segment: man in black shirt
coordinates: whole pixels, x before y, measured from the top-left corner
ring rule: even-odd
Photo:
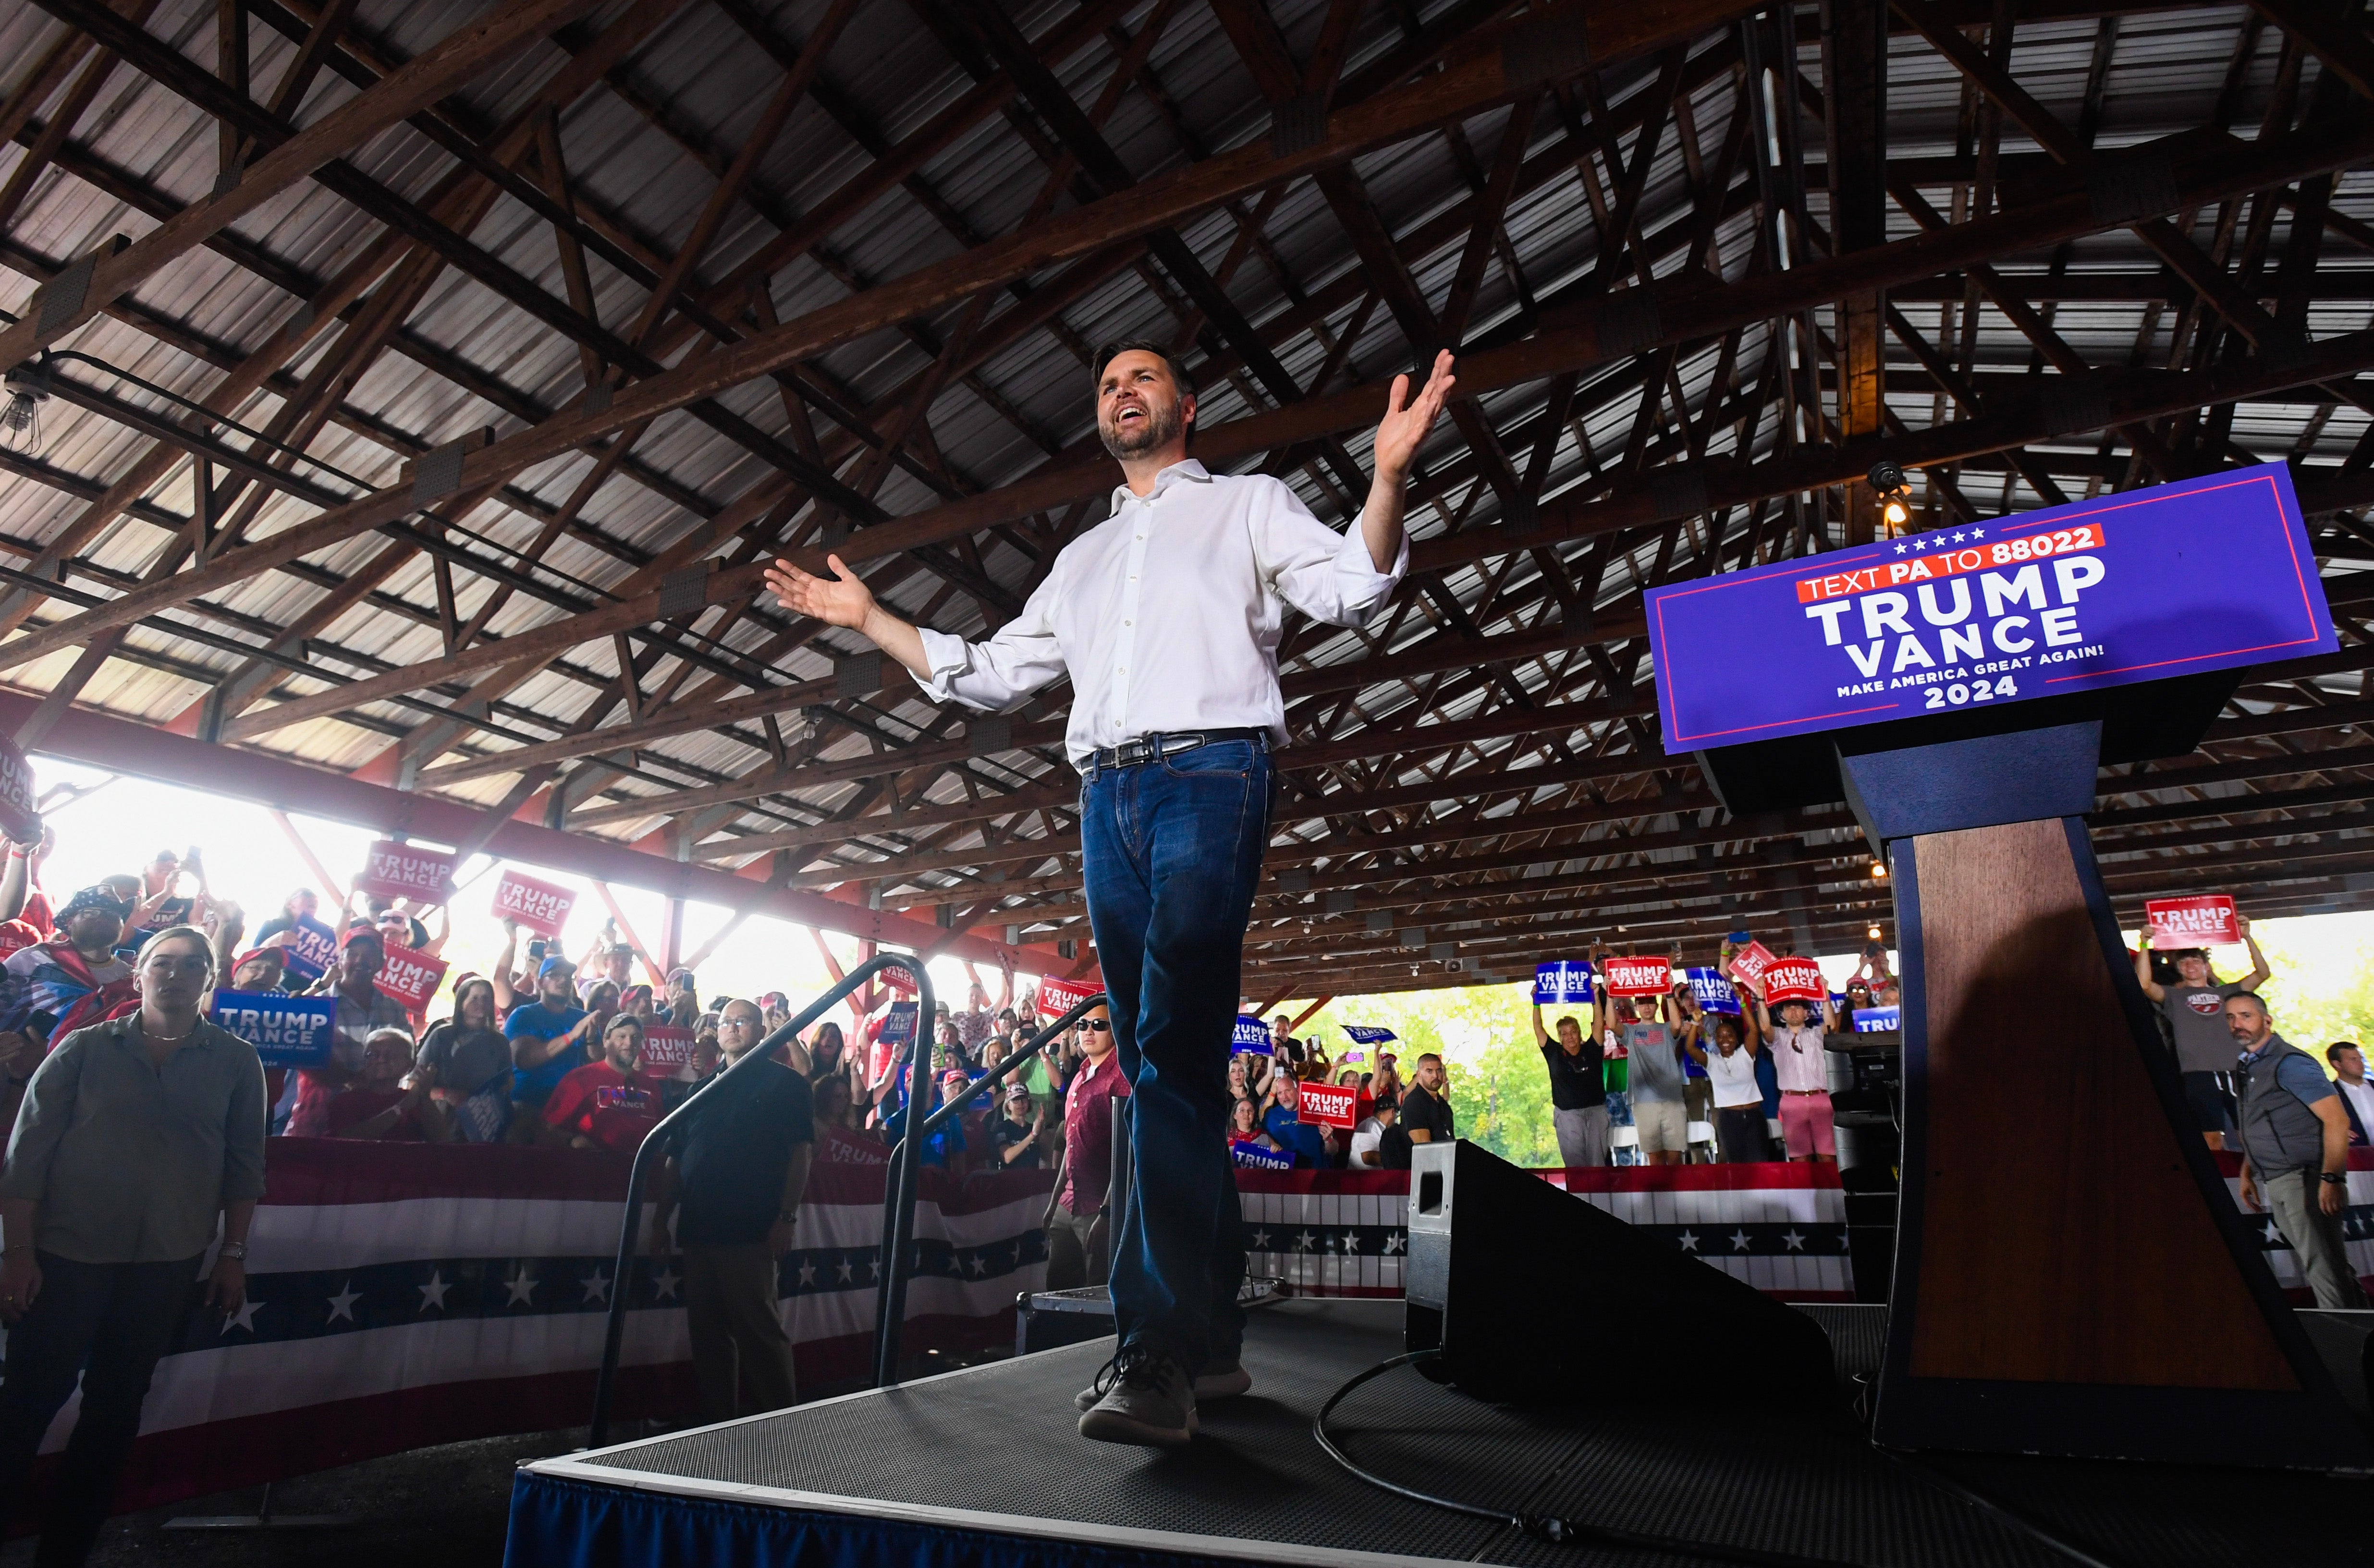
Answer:
[[[771,1059],[710,1095],[673,1141],[652,1221],[651,1252],[660,1258],[669,1250],[667,1224],[671,1210],[678,1211],[676,1242],[682,1251],[688,1325],[702,1416],[711,1422],[789,1406],[795,1398],[791,1345],[781,1316],[776,1261],[790,1253],[815,1146],[811,1088],[803,1075]],[[728,1071],[761,1040],[766,1030],[757,1004],[736,999],[721,1008],[718,1038]]]
[[[1547,1068],[1554,1111],[1554,1121],[1562,1164],[1569,1168],[1609,1164],[1609,1114],[1606,1107],[1602,1044],[1595,1038],[1587,1039],[1578,1020],[1570,1016],[1558,1019],[1555,1042],[1545,1027],[1539,1002],[1533,1009],[1534,1030]]]
[[[1451,1141],[1455,1136],[1452,1112],[1448,1101],[1446,1071],[1438,1054],[1428,1053],[1418,1057],[1411,1085],[1401,1096],[1398,1125],[1387,1130],[1381,1150],[1386,1168],[1408,1169],[1411,1164],[1412,1144]]]

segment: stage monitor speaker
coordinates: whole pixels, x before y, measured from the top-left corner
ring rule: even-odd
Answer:
[[[1465,1141],[1416,1146],[1411,1174],[1405,1281],[1405,1348],[1440,1352],[1426,1370],[1479,1398],[1510,1403],[1616,1398],[1825,1411],[1838,1404],[1828,1338],[1811,1317]]]

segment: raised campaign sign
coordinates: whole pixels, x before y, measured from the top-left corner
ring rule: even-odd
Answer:
[[[291,977],[308,982],[318,980],[336,960],[339,946],[335,933],[316,923],[300,923],[289,929],[284,950],[284,967]]]
[[[356,890],[370,895],[407,898],[427,905],[442,905],[451,898],[458,858],[453,854],[382,839],[370,846],[362,872],[355,880]]]
[[[1646,603],[1664,748],[1668,755],[2120,685],[2331,650],[2339,646],[2286,464],[2272,462],[1908,539],[1897,539],[1650,590]]]
[[[1236,1020],[1232,1036],[1232,1053],[1273,1054],[1273,1043],[1268,1027],[1260,1018],[1240,1013]]]
[[[1041,979],[1038,989],[1038,1012],[1042,1022],[1057,1017],[1101,992],[1101,988],[1049,977]]]
[[[1729,965],[1729,972],[1734,980],[1752,989],[1759,984],[1766,971],[1776,961],[1776,956],[1759,942],[1749,941],[1735,953]]]
[[[1673,985],[1670,960],[1661,956],[1608,956],[1604,962],[1606,987],[1611,995],[1626,997],[1663,996],[1670,991]]]
[[[1741,1012],[1741,1004],[1733,983],[1719,971],[1711,967],[1687,967],[1683,972],[1701,1010],[1707,1012],[1735,1015]]]
[[[1393,1030],[1381,1026],[1355,1024],[1345,1024],[1342,1029],[1348,1038],[1360,1045],[1375,1045],[1396,1041],[1398,1036]]]
[[[335,997],[299,997],[277,993],[246,992],[224,989],[214,992],[209,1015],[213,1023],[253,1046],[266,1067],[319,1067],[328,1062],[334,1041],[337,1001]]]
[[[921,1005],[915,1000],[893,1001],[887,1012],[878,1038],[881,1043],[899,1047],[910,1046],[915,1042]]]
[[[397,942],[383,942],[383,963],[374,983],[378,991],[416,1012],[425,1008],[441,988],[450,966],[445,961],[413,950]]]
[[[2163,951],[2235,944],[2241,942],[2233,897],[2224,894],[2147,900],[2145,906],[2151,948]]]
[[[575,900],[574,892],[512,871],[506,871],[495,889],[492,913],[499,919],[507,918],[541,935],[551,937],[561,935]]]
[[[676,1025],[648,1024],[644,1032],[644,1043],[641,1062],[643,1069],[681,1067],[692,1061],[695,1053],[696,1035],[692,1029]]]
[[[41,823],[33,772],[28,759],[12,740],[0,735],[0,834],[18,844],[29,846],[41,837]]]
[[[1298,1089],[1298,1119],[1303,1123],[1322,1125],[1348,1130],[1357,1125],[1357,1087],[1337,1086],[1306,1082]]]
[[[1536,1003],[1589,1002],[1592,1000],[1592,967],[1587,961],[1569,960],[1543,963],[1537,965],[1533,999]]]
[[[1828,991],[1818,965],[1811,959],[1791,957],[1775,959],[1765,966],[1762,977],[1765,999],[1770,1004],[1795,1001],[1819,1003],[1827,999]]]

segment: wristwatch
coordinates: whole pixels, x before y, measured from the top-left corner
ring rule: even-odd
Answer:
[[[2346,1179],[2345,1173],[2327,1172],[2320,1172],[2320,1182],[2333,1185],[2345,1185]]]
[[[242,1242],[231,1242],[226,1241],[218,1251],[218,1259],[242,1260],[246,1258],[248,1250],[246,1244]]]
[[[783,1223],[796,1225],[797,1220],[797,1212],[779,1212],[778,1221]]]

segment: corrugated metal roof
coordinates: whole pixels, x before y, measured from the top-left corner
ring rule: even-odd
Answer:
[[[824,0],[684,6],[557,123],[580,215],[645,269],[665,264],[829,5]],[[405,318],[405,349],[371,358],[306,451],[361,484],[387,486],[413,452],[488,424],[505,431],[576,398],[584,380],[579,347],[484,284],[443,266]],[[933,29],[933,6],[859,6],[812,93],[761,157],[690,279],[699,293],[732,269],[976,86]],[[2022,22],[2009,60],[2013,76],[2066,125],[2079,124],[2104,29],[2115,29],[2092,123],[2103,150],[2193,130],[2223,106],[2231,131],[2252,136],[2277,94],[2285,39],[2238,6]],[[138,288],[138,309],[214,345],[211,363],[132,322],[103,316],[76,336],[75,349],[188,397],[204,398],[234,357],[268,345],[299,303],[379,243],[377,223],[311,183],[241,220],[230,244],[187,256]],[[1137,268],[1122,269],[940,394],[929,410],[931,482],[894,467],[876,497],[894,514],[1021,477],[1093,430],[1080,343],[1179,333],[1178,321]],[[33,289],[30,258],[55,265],[206,194],[218,159],[214,122],[172,92],[122,64],[7,227],[0,305],[21,312]],[[770,280],[773,310],[788,320],[1020,223],[1050,181],[1034,114],[1017,103],[958,136]],[[1334,365],[1332,389],[1406,369],[1417,354],[1320,191],[1307,179],[1184,223],[1180,236],[1215,271],[1240,249],[1240,216],[1262,209],[1261,243],[1237,260],[1227,287],[1247,318],[1265,322],[1316,300],[1324,331],[1288,333],[1275,351],[1299,384]],[[631,448],[641,473],[602,485],[568,532],[540,552],[542,592],[508,591],[487,629],[510,638],[605,601],[698,520],[768,474],[768,463],[684,411],[655,419]],[[445,651],[430,557],[369,534],[227,589],[184,622],[258,646],[262,628],[302,624],[328,583],[398,555],[371,595],[309,631],[311,664],[335,677],[431,661]],[[1606,245],[1585,178],[1610,193],[1623,174],[1550,103],[1531,123],[1525,172],[1481,277],[1467,337],[1524,330],[1535,301],[1584,287]],[[1141,181],[1268,133],[1269,111],[1215,13],[1194,2],[1129,7],[1126,29],[1165,18],[1149,67],[1103,126],[1121,161]],[[1369,153],[1353,168],[1392,232],[1444,231],[1410,271],[1434,310],[1449,294],[1466,237],[1451,220],[1499,155],[1512,115],[1506,108]],[[2085,280],[2156,278],[2159,258],[2116,229],[1997,266],[2023,289],[2062,272],[2077,282],[2047,309],[2052,330],[2090,365],[2166,364],[2180,313],[2144,298],[2088,295]],[[1726,281],[1760,267],[1752,137],[1739,164],[1723,165],[1739,101],[1733,33],[1692,41],[1686,116],[1722,202],[1711,259]],[[1914,35],[1889,41],[1889,153],[1939,169],[1971,153],[1976,98],[1954,66]],[[173,720],[242,663],[234,653],[144,626],[83,693],[84,701],[152,721]],[[615,649],[595,641],[515,684],[463,755],[494,751],[622,710],[597,689],[617,673]],[[963,301],[829,350],[800,373],[880,419],[967,314]],[[1550,466],[1545,497],[1604,488],[1641,417],[1640,377],[1623,365],[1587,377]],[[2251,402],[2230,433],[2248,451],[2337,464],[2368,431],[2366,413],[2308,392]],[[1921,299],[1900,307],[1986,388],[2038,369],[2034,345],[1996,305]],[[613,801],[741,775],[771,760],[759,725],[652,742],[632,775],[605,780]],[[358,767],[427,717],[417,705],[386,702],[268,732],[256,744],[334,767]],[[479,135],[516,115],[567,57],[627,8],[617,0],[467,88],[452,107]],[[1675,355],[1671,378],[1692,414],[1754,391],[1788,336],[1762,324]],[[479,508],[468,548],[519,556],[593,468],[581,451],[521,474],[511,503]],[[1663,275],[1686,264],[1700,179],[1664,115],[1639,213]],[[103,486],[148,449],[146,436],[59,400],[46,409],[42,462]],[[496,195],[467,238],[557,301],[570,294],[554,228],[526,204]],[[478,13],[476,4],[364,0],[348,37],[359,60],[406,60]],[[766,608],[749,618],[714,615],[641,675],[646,691],[728,691],[684,660],[746,655],[775,643],[784,622]],[[1448,427],[1424,454],[1428,470],[1452,474],[1441,505],[1413,509],[1418,537],[1497,520],[1502,505]],[[456,166],[418,130],[394,128],[348,156],[354,166],[408,199],[432,201]],[[72,586],[97,592],[153,569],[169,535],[153,522],[121,520],[83,548]],[[1525,564],[1447,573],[1456,601],[1528,626],[1557,599]],[[770,830],[845,807],[869,787],[836,780],[704,819],[704,832]],[[55,539],[85,506],[53,486],[0,478],[0,537]],[[1455,6],[1364,6],[1348,52],[1349,76]],[[888,591],[893,604],[964,634],[989,624],[976,599],[920,570]],[[214,6],[163,0],[147,28],[203,68],[214,68]],[[895,743],[914,739],[944,716],[897,685],[843,711]],[[1890,414],[1917,430],[1951,411],[1900,345],[1890,343]],[[589,262],[594,313],[611,333],[632,333],[646,287],[598,254]],[[1010,591],[1028,585],[1044,540],[990,532],[977,539],[981,568]],[[1597,579],[1600,603],[1614,603],[1660,568],[1655,539],[1621,540]],[[1769,453],[1783,438],[1778,407],[1702,434],[1707,454]],[[1120,60],[1110,36],[1064,60],[1058,76],[1078,103],[1096,103]],[[762,381],[717,401],[776,441],[795,442],[779,390]],[[59,30],[29,6],[0,16],[0,60],[37,61]],[[1245,375],[1205,377],[1206,425],[1261,411],[1271,396]],[[1599,84],[1619,123],[1654,102],[1658,60],[1616,68]],[[856,642],[837,633],[772,661],[778,681],[820,679]],[[2372,287],[2309,310],[2312,338],[2374,325]],[[1987,463],[1962,473],[1969,493],[2013,510],[2039,503],[2027,484]],[[1302,0],[1265,7],[1299,59],[1314,43],[1329,7]],[[1819,120],[1802,113],[1811,223],[1830,225]],[[1295,656],[1322,665],[1384,650],[1358,633],[1302,636]],[[258,20],[250,58],[260,94],[295,54],[291,40]],[[1504,435],[1534,418],[1537,384],[1487,393],[1480,406]],[[1389,684],[1356,696],[1368,724],[1420,708],[1409,688]],[[1052,757],[1010,755],[976,765],[984,780],[1056,777]],[[276,496],[246,525],[251,540],[302,522],[314,508]],[[166,514],[194,509],[186,460],[146,492]],[[2350,170],[2335,185],[2337,211],[2374,214],[2374,171]],[[814,751],[824,761],[864,756],[875,742],[836,722]],[[359,89],[324,71],[298,118],[308,123]],[[1052,1],[1011,9],[1026,35],[1063,25],[1073,8]],[[1437,607],[1422,603],[1392,622],[1393,648],[1434,633]],[[287,387],[253,394],[234,413],[256,428],[282,415]],[[1510,673],[1526,692],[1548,696],[1567,675],[1536,660]],[[1282,473],[1322,517],[1343,509],[1307,471]],[[2328,275],[2374,270],[2374,257],[2328,240]],[[2024,172],[2039,146],[2006,118],[2001,154]],[[1439,708],[1450,720],[1501,700],[1478,683]],[[464,569],[456,594],[465,621],[498,590]],[[288,369],[301,379],[340,343],[326,332]],[[453,787],[460,797],[492,802],[509,785],[499,775]],[[931,779],[924,802],[960,800],[968,785],[952,772]],[[63,676],[70,652],[14,675],[38,687]],[[1802,27],[1798,63],[1817,97],[1820,52]],[[1672,401],[1657,387],[1651,442],[1671,443]],[[2215,211],[2189,215],[2194,239],[2219,246]],[[2282,256],[2289,216],[2267,231],[2268,266]],[[307,675],[280,672],[264,689],[313,690]],[[1890,240],[1917,232],[1912,216],[1891,207]],[[124,382],[112,391],[144,408],[168,406]],[[1934,183],[1928,196],[1954,215],[1958,193]],[[828,451],[848,438],[819,412]],[[1002,289],[986,331],[1017,302]],[[2086,454],[2091,439],[2039,451]],[[449,705],[470,682],[423,697]]]

